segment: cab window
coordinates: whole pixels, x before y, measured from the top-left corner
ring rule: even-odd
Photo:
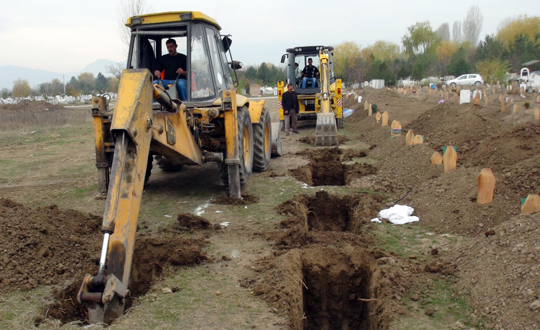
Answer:
[[[210,66],[210,57],[205,48],[205,40],[202,24],[197,24],[192,27],[191,44],[191,100],[194,101],[206,100],[217,97],[216,91],[213,82]]]

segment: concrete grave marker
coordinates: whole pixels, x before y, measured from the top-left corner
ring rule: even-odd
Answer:
[[[462,90],[459,97],[459,102],[460,106],[461,104],[470,103],[471,101],[471,91],[469,90]]]
[[[536,107],[534,111],[534,114],[535,120],[540,120],[540,108],[538,107]]]
[[[455,169],[457,166],[457,152],[456,152],[454,147],[452,146],[448,146],[445,151],[443,156],[444,172],[445,173]]]
[[[387,111],[385,111],[382,115],[382,126],[388,126],[389,124],[389,115]]]
[[[382,116],[380,112],[377,112],[376,115],[376,119],[377,123],[381,123]]]
[[[413,141],[414,144],[422,144],[424,139],[422,135],[415,135]]]
[[[480,102],[480,92],[478,91],[474,91],[474,95],[473,102],[475,106],[479,106]]]
[[[371,116],[373,113],[372,106],[371,102],[369,105],[368,116]]]
[[[521,213],[523,214],[532,213],[540,210],[540,196],[537,194],[530,194],[526,199],[521,208]]]
[[[407,134],[406,135],[406,145],[408,146],[413,145],[414,135],[413,130],[409,130]]]
[[[501,94],[501,112],[504,113],[505,113],[506,99],[503,94],[502,96]]]
[[[391,135],[393,136],[397,136],[401,135],[402,129],[402,127],[399,121],[394,120],[391,125]]]
[[[515,113],[513,114],[518,113],[519,108],[517,104],[514,104],[513,109],[513,113]]]
[[[434,165],[439,165],[443,164],[443,158],[439,152],[434,152],[431,158],[431,164]]]
[[[486,204],[490,203],[493,199],[493,194],[495,187],[496,180],[491,169],[487,168],[481,169],[481,171],[477,179],[478,183],[478,187],[477,202],[479,204]]]

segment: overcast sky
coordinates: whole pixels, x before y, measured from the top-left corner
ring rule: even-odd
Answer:
[[[305,0],[284,2],[249,0],[200,0],[196,1],[176,0],[147,1],[155,12],[193,10],[201,11],[217,20],[222,27],[222,33],[231,34],[233,39],[232,51],[234,58],[248,64],[267,62],[278,64],[286,48],[297,46],[316,44],[335,45],[345,41],[353,41],[363,46],[368,46],[379,40],[390,41],[401,45],[401,38],[406,32],[407,27],[420,21],[429,20],[433,29],[448,21],[451,30],[454,21],[464,19],[469,8],[474,4],[478,5],[484,17],[480,40],[487,34],[494,34],[503,19],[524,14],[540,16],[540,7],[537,1],[528,0],[516,1],[481,0],[477,1],[446,0],[352,1]],[[26,0],[19,2],[0,0],[0,65],[14,65],[63,73],[80,70],[88,64],[99,59],[125,61],[126,51],[119,34],[120,0],[75,1],[71,0]]]

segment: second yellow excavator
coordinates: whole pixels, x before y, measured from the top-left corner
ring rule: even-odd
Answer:
[[[337,128],[343,128],[342,97],[341,79],[336,79],[334,75],[333,64],[333,47],[329,46],[302,46],[288,49],[281,59],[282,64],[286,62],[287,81],[278,81],[279,116],[282,127],[283,125],[283,112],[281,100],[287,84],[293,84],[294,88],[298,95],[300,106],[298,117],[299,120],[317,120],[314,144],[320,146],[338,145],[339,141],[337,132]],[[300,75],[301,68],[311,59],[316,67],[318,65],[319,77],[312,80],[308,79],[304,80]]]

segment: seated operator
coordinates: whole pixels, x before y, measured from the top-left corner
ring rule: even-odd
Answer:
[[[312,88],[316,87],[316,80],[318,76],[319,78],[319,71],[316,67],[312,65],[313,60],[310,57],[308,60],[308,65],[303,69],[302,74],[303,79],[302,82],[302,88],[306,88],[306,83],[309,78],[312,82],[311,88],[312,86]]]
[[[166,46],[169,53],[160,57],[154,74],[158,79],[153,81],[154,85],[160,82],[165,86],[172,84],[178,79],[177,84],[178,90],[180,94],[180,99],[184,102],[187,98],[187,57],[183,54],[177,53],[177,45],[175,39],[168,39],[166,42]],[[163,69],[164,71],[164,79],[160,79]]]

